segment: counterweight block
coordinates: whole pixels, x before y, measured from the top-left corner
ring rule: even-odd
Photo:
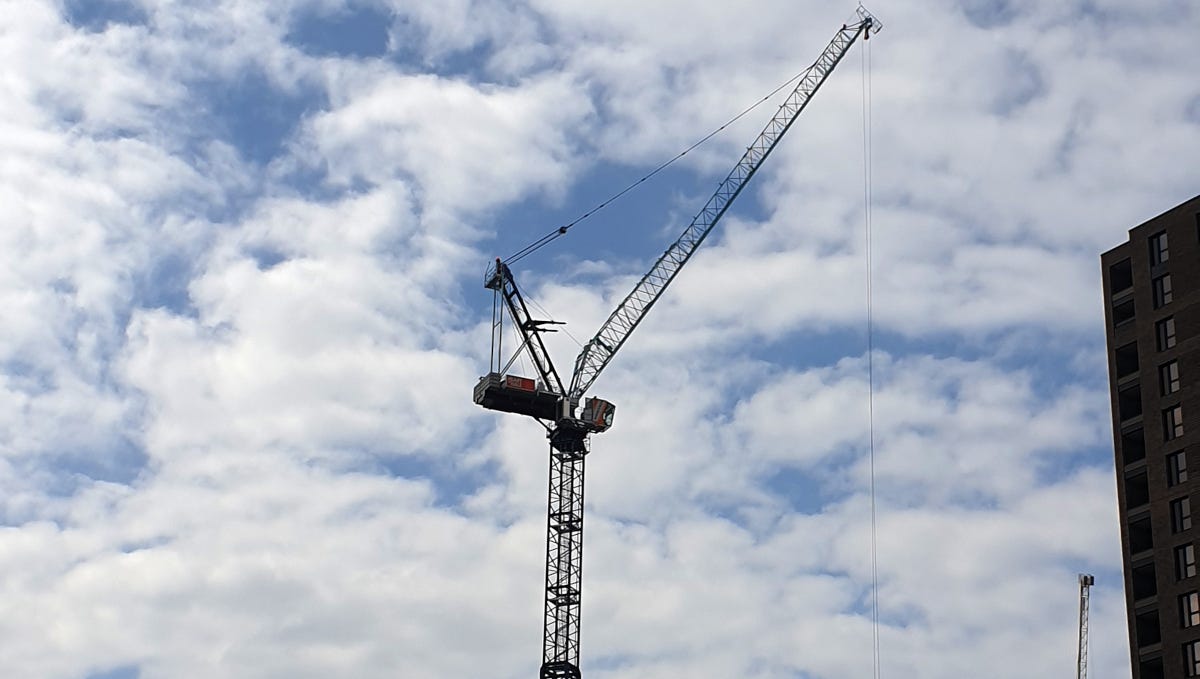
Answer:
[[[560,403],[562,399],[560,395],[542,389],[531,379],[510,375],[504,376],[494,372],[481,377],[474,389],[473,398],[475,403],[487,409],[524,415],[547,421],[555,421],[560,415]]]

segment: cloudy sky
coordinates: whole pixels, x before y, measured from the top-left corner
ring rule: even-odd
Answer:
[[[470,388],[487,367],[491,296],[481,285],[486,264],[574,217],[675,154],[807,66],[854,11],[853,3],[769,0],[743,2],[502,0],[2,0],[0,15],[0,309],[0,674],[51,679],[533,678],[539,661],[547,446],[538,424],[473,406]],[[1091,676],[1128,676],[1098,257],[1137,224],[1200,192],[1200,9],[1190,1],[891,0],[871,6],[885,30],[851,52],[733,210],[593,389],[618,405],[615,428],[594,440],[589,465],[582,669],[588,678],[837,679],[872,676],[870,505],[863,105],[865,61],[870,56],[875,445],[881,674],[887,678],[1061,677],[1074,671],[1078,572],[1094,572]],[[690,219],[774,109],[771,103],[516,268],[521,287],[568,330],[551,347],[562,370],[623,294]]]

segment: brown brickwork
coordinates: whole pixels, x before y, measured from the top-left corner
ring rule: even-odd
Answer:
[[[1200,675],[1200,564],[1177,573],[1176,550],[1191,550],[1194,564],[1200,556],[1200,200],[1198,196],[1130,230],[1129,241],[1101,255],[1103,279],[1116,471],[1133,679],[1173,679]],[[1174,346],[1161,346],[1159,332],[1168,327],[1168,319],[1174,320]],[[1179,467],[1168,458],[1179,451],[1186,464],[1186,479],[1171,478]],[[1163,393],[1163,377],[1170,389],[1174,372],[1178,374],[1178,391]],[[1166,259],[1161,258],[1162,244],[1155,236],[1166,233]],[[1182,434],[1172,439],[1178,429],[1174,414],[1181,414]],[[1137,432],[1140,428],[1144,443],[1144,456],[1139,449]],[[1185,521],[1181,510],[1187,504],[1191,518]],[[1174,360],[1177,370],[1166,367]],[[1169,289],[1169,300],[1161,299]]]

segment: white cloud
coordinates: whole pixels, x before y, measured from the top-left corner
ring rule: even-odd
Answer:
[[[343,3],[140,3],[146,20],[86,30],[66,24],[60,3],[7,3],[0,47],[9,71],[0,92],[1,301],[8,314],[0,335],[0,635],[0,666],[15,676],[70,678],[127,665],[150,677],[442,676],[529,676],[537,670],[547,445],[536,423],[488,414],[467,400],[488,346],[487,294],[477,280],[495,232],[517,223],[535,234],[543,207],[559,207],[602,162],[652,167],[808,63],[852,8],[760,2],[744,5],[450,2],[361,4],[390,22],[384,57],[310,56],[288,31],[300,16],[337,14]],[[886,27],[873,44],[876,477],[883,674],[924,677],[1052,676],[1073,660],[1076,571],[1095,570],[1093,673],[1116,674],[1128,666],[1106,401],[1101,379],[1098,256],[1136,223],[1194,194],[1200,129],[1187,113],[1197,95],[1192,6],[1010,3],[877,7]],[[618,403],[617,427],[594,441],[590,462],[583,665],[588,677],[858,676],[870,671],[870,480],[867,454],[859,52],[850,54],[745,196],[601,380],[596,392]],[[568,237],[554,257],[524,260],[520,283],[584,340],[658,252],[632,252],[618,224],[605,260]],[[288,100],[274,157],[255,161],[225,127],[214,98],[257,80],[262,101]],[[752,119],[688,158],[671,200],[704,195],[761,123]],[[578,348],[563,334],[550,343],[562,370]]]
[[[380,184],[398,177],[412,177],[419,189],[422,205],[435,214],[481,214],[500,203],[512,201],[534,190],[559,193],[571,172],[570,143],[560,132],[566,126],[577,126],[589,113],[588,104],[575,96],[569,80],[557,76],[524,83],[519,88],[477,87],[468,83],[427,76],[403,76],[382,72],[362,83],[347,84],[335,94],[344,104],[310,120],[308,134],[312,148],[304,154],[310,163],[326,165],[331,183],[348,184],[362,180]]]

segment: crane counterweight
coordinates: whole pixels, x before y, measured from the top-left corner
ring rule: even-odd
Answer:
[[[474,390],[473,401],[487,409],[529,416],[539,420],[556,421],[562,413],[561,403],[563,399],[561,395],[542,389],[540,385],[531,378],[509,375],[494,372],[481,377]]]

